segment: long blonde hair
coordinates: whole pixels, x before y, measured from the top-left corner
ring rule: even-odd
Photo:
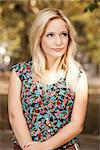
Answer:
[[[62,58],[60,65],[64,70],[71,70],[72,66],[79,66],[81,65],[77,63],[74,58],[75,57],[76,49],[77,51],[76,44],[76,34],[74,29],[71,23],[68,18],[64,15],[62,11],[57,9],[51,8],[46,8],[42,10],[41,10],[36,17],[32,25],[29,39],[30,43],[30,49],[33,63],[32,68],[34,78],[36,76],[41,78],[45,78],[45,76],[46,62],[45,57],[40,45],[41,41],[41,36],[42,36],[47,25],[49,21],[57,18],[61,18],[66,23],[69,36],[69,41],[66,53],[64,55]]]

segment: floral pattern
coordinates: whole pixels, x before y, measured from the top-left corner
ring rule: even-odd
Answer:
[[[54,135],[61,130],[61,128],[70,122],[71,115],[74,103],[75,95],[74,91],[72,90],[70,86],[66,86],[66,79],[64,74],[60,79],[60,80],[55,83],[50,85],[46,85],[37,81],[33,79],[32,78],[32,59],[21,63],[18,63],[12,66],[11,70],[14,70],[20,79],[22,83],[21,99],[23,111],[23,113],[27,122],[28,127],[32,137],[33,141],[44,141],[48,139],[52,136]],[[57,150],[61,150],[66,149],[67,146],[75,143],[79,143],[78,142],[77,136],[64,145],[57,149]],[[13,134],[12,142],[18,144],[16,139],[14,135]],[[67,135],[67,130],[66,133]]]

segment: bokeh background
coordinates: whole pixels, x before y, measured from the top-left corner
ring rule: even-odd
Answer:
[[[89,87],[89,101],[86,119],[84,127],[84,131],[79,135],[79,139],[81,144],[81,150],[99,150],[100,137],[99,133],[100,123],[99,118],[100,120],[100,41],[99,43],[100,35],[100,0],[0,0],[0,150],[12,150],[11,137],[11,128],[8,119],[7,100],[8,102],[8,90],[10,71],[10,67],[14,64],[20,61],[23,61],[30,58],[29,45],[29,33],[32,21],[34,20],[34,18],[39,11],[40,10],[47,7],[52,7],[57,8],[63,10],[66,15],[72,22],[77,32],[77,38],[79,46],[78,45],[78,50],[76,54],[76,60],[82,64],[87,74]]]

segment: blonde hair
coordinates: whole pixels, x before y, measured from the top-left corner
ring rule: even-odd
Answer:
[[[29,41],[30,39],[30,47],[31,53],[33,64],[32,66],[33,76],[36,76],[41,78],[45,78],[46,61],[45,58],[43,51],[42,51],[40,43],[41,43],[41,37],[43,34],[46,27],[50,20],[57,19],[57,18],[61,18],[66,23],[69,36],[69,41],[68,46],[66,52],[62,58],[60,65],[63,69],[68,71],[73,66],[79,66],[79,64],[75,61],[74,56],[75,58],[76,48],[76,34],[74,29],[71,23],[68,18],[64,15],[62,11],[57,9],[51,8],[46,8],[42,10],[38,13],[38,14],[33,23],[31,29],[30,36]]]

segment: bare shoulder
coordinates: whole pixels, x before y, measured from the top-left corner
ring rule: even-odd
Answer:
[[[10,74],[10,85],[11,83],[14,84],[17,82],[21,84],[21,80],[20,79],[14,70],[12,70]]]
[[[81,85],[88,84],[87,74],[86,73],[84,69],[80,69],[79,81],[79,85],[80,85],[83,84]]]
[[[82,68],[80,69],[81,77],[82,78],[86,78],[87,80],[87,75],[84,69]]]
[[[31,64],[32,66],[31,62],[32,64],[31,59],[27,60],[24,60],[26,61],[20,62],[18,63],[13,65],[11,68],[11,80],[12,78],[18,80],[19,77],[20,81],[24,81],[23,80],[25,77],[24,73],[25,74],[27,74],[27,67],[29,69],[30,68],[31,70]]]
[[[78,93],[78,96],[80,92],[80,95],[86,94],[87,96],[88,92],[88,80],[86,72],[85,73],[84,69],[81,69],[80,71],[80,75],[78,83],[76,87],[76,91],[75,91],[77,96]]]
[[[9,84],[8,93],[10,95],[14,95],[15,97],[16,93],[21,92],[22,83],[20,79],[14,70],[12,70],[10,74]]]
[[[75,101],[72,114],[71,120],[76,122],[79,123],[80,126],[82,127],[84,124],[84,122],[87,110],[88,100],[88,85],[86,72],[82,69],[80,71],[80,75],[77,85],[75,93]]]
[[[69,76],[65,79],[67,79],[66,82],[68,82],[72,89],[75,93],[79,93],[79,90],[83,91],[82,90],[83,88],[88,85],[86,72],[85,71],[82,66],[76,66],[74,65],[72,69],[69,71]]]

